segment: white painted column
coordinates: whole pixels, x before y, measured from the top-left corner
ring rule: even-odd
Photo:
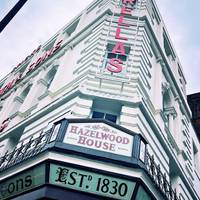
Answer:
[[[160,62],[160,60],[157,60],[157,63],[153,67],[157,68],[155,69],[154,80],[154,86],[153,84],[154,92],[154,106],[156,110],[158,110],[162,109],[163,105],[161,104],[163,104],[162,99],[162,68]]]
[[[68,48],[64,54],[61,58],[57,59],[55,64],[60,66],[58,68],[55,76],[50,87],[49,86],[49,91],[53,93],[57,92],[59,90],[63,87],[67,85],[68,83],[74,79],[73,70],[74,69],[76,64],[74,61],[74,52],[69,48],[71,47],[66,47]]]
[[[138,110],[137,108],[133,108],[128,106],[122,106],[121,113],[119,121],[120,125],[134,132],[138,133],[140,132],[139,128],[137,124],[138,122],[137,118],[138,114]]]
[[[76,103],[72,110],[72,116],[76,118],[88,118],[90,114],[93,102],[93,100],[81,98],[79,97],[76,98]]]
[[[174,118],[173,114],[169,114],[168,116],[169,122],[169,129],[172,135],[174,135]]]
[[[16,92],[12,92],[5,100],[4,105],[3,103],[3,107],[0,113],[1,113],[0,118],[0,123],[9,117],[10,108],[12,107],[14,98],[15,98],[16,94]]]
[[[18,96],[16,96],[13,101],[11,109],[9,113],[11,114],[8,114],[12,117],[19,109],[20,107],[23,103],[23,99],[22,99]]]
[[[179,98],[176,98],[174,104],[175,108],[177,112],[177,116],[174,121],[175,124],[174,131],[175,132],[174,136],[180,150],[183,149],[183,138],[182,127],[181,116],[182,114],[180,109],[179,100],[180,102]]]

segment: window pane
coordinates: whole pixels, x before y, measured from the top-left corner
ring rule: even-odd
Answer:
[[[107,59],[108,58],[116,58],[118,56],[116,54],[112,53],[108,53]]]
[[[94,111],[92,117],[93,118],[104,118],[104,113]]]
[[[126,61],[127,60],[127,56],[125,55],[119,55],[118,58],[123,61]]]
[[[117,117],[116,115],[108,114],[106,114],[105,119],[106,119],[112,122],[116,123]]]
[[[113,49],[115,45],[113,44],[108,43],[107,46],[107,50],[111,52]]]

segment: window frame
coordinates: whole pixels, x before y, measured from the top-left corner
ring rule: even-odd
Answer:
[[[91,118],[94,119],[104,119],[108,121],[116,124],[118,121],[118,116],[115,112],[115,114],[111,112],[107,112],[95,110],[93,110],[91,114]],[[94,117],[94,114],[100,114],[103,116],[101,117]],[[116,118],[114,121],[109,119],[108,116],[110,116],[111,118],[111,116]]]

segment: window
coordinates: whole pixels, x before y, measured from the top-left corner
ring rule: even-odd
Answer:
[[[79,17],[78,19],[73,22],[68,26],[66,28],[64,31],[64,33],[68,34],[67,35],[67,36],[71,36],[72,33],[75,32],[76,29],[79,23],[80,19]]]
[[[24,101],[28,94],[32,86],[33,85],[28,85],[24,91],[22,92],[20,96],[23,101]]]
[[[112,122],[116,123],[117,119],[117,116],[112,114],[99,112],[97,111],[93,111],[92,118],[100,118],[105,119]]]
[[[47,90],[49,88],[55,76],[57,71],[57,67],[52,68],[50,71],[49,71],[45,77],[45,81],[47,82]]]
[[[171,104],[171,98],[169,92],[170,91],[166,91],[163,95],[163,110],[166,111],[164,110],[170,107],[171,107],[172,102]]]
[[[3,105],[5,101],[4,99],[0,99],[0,113],[3,108]]]
[[[127,1],[127,3],[123,3],[125,2],[122,0],[120,0],[120,6],[125,6],[130,9],[133,9],[133,5],[135,9],[136,5],[136,1],[134,2],[133,0],[133,3]]]
[[[171,57],[173,61],[174,59],[175,61],[176,55],[175,57],[175,52],[173,50],[172,46],[165,30],[163,30],[163,37],[164,49],[167,56],[167,57]]]
[[[105,113],[101,113],[101,112],[94,111],[92,117],[93,118],[104,118]]]
[[[11,116],[17,112],[17,110],[18,112],[20,108],[24,102],[29,93],[32,86],[31,84],[29,85],[22,91],[20,95],[15,97],[12,106],[9,116]]]
[[[98,99],[93,101],[92,116],[90,117],[97,119],[105,119],[114,123],[116,123],[121,110],[121,105],[118,103],[112,100],[113,101],[106,99]]]

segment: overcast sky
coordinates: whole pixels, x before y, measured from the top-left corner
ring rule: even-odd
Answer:
[[[38,46],[46,41],[89,4],[92,0],[29,0],[2,33],[0,33],[0,79],[4,77],[9,72]],[[200,5],[200,0],[195,0],[191,1],[185,0],[156,0],[158,6],[172,40],[177,53],[181,62],[187,81],[187,93],[189,94],[200,91],[200,37],[199,39],[200,31],[200,27],[199,23],[200,15],[199,9]],[[0,21],[5,15],[15,4],[19,0],[0,0]]]

